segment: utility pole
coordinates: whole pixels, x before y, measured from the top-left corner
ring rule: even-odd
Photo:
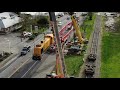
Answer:
[[[59,67],[58,63],[59,63],[61,67],[60,66],[60,72],[62,73],[62,77],[66,77],[66,72],[65,67],[66,69],[65,64],[63,53],[62,51],[63,49],[62,48],[61,41],[59,37],[59,34],[56,20],[55,13],[53,12],[49,12],[50,18],[51,23],[53,27],[52,26],[53,30],[53,35],[55,36],[56,48],[57,48],[56,53],[56,65],[58,65],[56,69],[58,69]],[[58,70],[56,70],[57,72],[56,73],[58,74]]]

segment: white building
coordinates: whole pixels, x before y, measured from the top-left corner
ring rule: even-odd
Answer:
[[[0,13],[0,34],[5,34],[14,30],[21,28],[20,22],[20,18],[16,13],[10,12],[2,12],[4,13]]]
[[[47,12],[21,12],[21,14],[25,14],[36,15],[45,15],[49,16],[49,13]],[[63,16],[64,12],[55,12],[55,14],[56,16],[60,14],[62,14]]]

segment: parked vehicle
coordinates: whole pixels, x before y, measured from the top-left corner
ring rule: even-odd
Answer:
[[[33,33],[24,31],[23,34],[24,37],[29,37],[33,35],[31,34]]]
[[[58,26],[62,26],[62,22],[58,22]]]

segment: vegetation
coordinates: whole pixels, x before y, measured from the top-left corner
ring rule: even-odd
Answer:
[[[93,16],[91,21],[90,19],[89,21],[89,16],[87,16],[84,22],[80,28],[81,32],[84,33],[86,38],[89,39],[90,36],[92,32],[94,27],[94,23],[96,16],[95,14],[91,15]]]
[[[38,16],[32,16],[29,14],[22,14],[19,16],[23,19],[21,19],[22,23],[21,21],[22,27],[22,31],[31,31],[31,26],[32,24],[33,33],[35,30],[35,28],[33,27],[38,26],[38,30],[43,30],[41,29],[44,28],[48,28],[49,24],[48,17],[46,16],[36,15]],[[38,32],[39,32],[40,31],[38,31]]]
[[[69,56],[65,56],[65,61],[67,70],[67,74],[70,76],[73,76],[78,77],[80,70],[81,65],[83,64],[83,59],[82,61],[83,55],[82,56],[68,55]]]
[[[33,40],[34,39],[40,34],[45,34],[43,32],[47,30],[47,28],[42,28],[37,31],[34,30],[32,36],[29,37],[29,40]]]
[[[92,12],[88,12],[88,16],[89,18],[87,19],[92,20],[93,19],[92,16],[93,18],[93,13]]]
[[[84,52],[82,52],[82,54],[80,56],[70,55],[65,56],[65,61],[67,70],[67,74],[70,76],[73,76],[78,77],[79,75],[80,69],[83,63]],[[81,32],[85,33],[83,32],[85,31],[87,39],[89,39],[90,36],[93,30],[94,23],[96,15],[93,14],[92,16],[92,20],[89,20],[89,16],[87,16],[87,17],[82,26],[83,27],[80,27]],[[86,44],[84,47],[85,51],[87,48]]]
[[[13,53],[4,52],[2,56],[2,54],[0,54],[0,62],[1,62],[11,55]]]
[[[32,30],[32,34],[33,32],[32,36],[30,36],[29,40],[31,40],[36,39],[34,38],[48,29],[49,25],[48,17],[46,16],[39,15],[33,16],[29,14],[20,14],[21,19],[22,17],[21,21],[22,27],[21,32],[26,31],[31,32],[31,28]],[[35,26],[39,27],[38,28],[38,30],[35,29]],[[32,28],[31,26],[32,24]]]
[[[37,22],[37,25],[42,28],[49,27],[49,23],[48,18],[47,16],[40,16],[40,17]]]
[[[119,66],[120,62],[120,32],[118,27],[117,29],[117,26],[115,31],[116,32],[111,32],[105,31],[104,22],[103,24],[103,30],[102,45],[102,53],[101,57],[102,55],[101,68],[101,77],[104,78],[119,78],[120,76],[120,72],[119,74],[120,68],[120,64]],[[119,20],[115,23],[118,24],[120,24],[117,22],[120,22]],[[119,27],[119,25],[115,25],[118,26]],[[104,18],[103,19],[104,21]]]

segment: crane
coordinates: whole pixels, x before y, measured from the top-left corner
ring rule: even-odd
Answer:
[[[54,40],[55,39],[57,51],[56,49],[56,76],[57,74],[58,78],[62,78],[66,77],[66,71],[64,59],[63,50],[62,52],[63,48],[62,50],[62,46],[59,36],[59,32],[58,31],[57,24],[55,16],[55,13],[53,12],[49,12],[50,20],[52,27],[53,35],[55,36]]]
[[[80,31],[80,29],[74,15],[74,12],[68,12],[69,15],[71,15],[71,19],[73,24],[73,26],[76,31],[76,36],[78,37],[79,43],[84,44],[84,43],[88,43],[88,40],[85,39],[84,40]]]
[[[50,21],[52,28],[53,35],[55,40],[54,40],[56,43],[56,50],[57,48],[56,53],[56,72],[55,72],[57,76],[57,78],[65,78],[66,76],[66,68],[64,59],[63,50],[64,44],[63,46],[59,37],[59,32],[58,31],[57,24],[55,16],[55,13],[53,12],[49,12],[50,20]],[[71,18],[73,26],[76,31],[76,36],[78,37],[79,43],[84,44],[85,42],[89,42],[87,41],[84,39],[83,39],[81,34],[80,29],[75,18],[73,14],[75,13],[73,12],[69,12],[68,12],[70,16],[71,14]],[[66,35],[65,37],[67,37]]]

